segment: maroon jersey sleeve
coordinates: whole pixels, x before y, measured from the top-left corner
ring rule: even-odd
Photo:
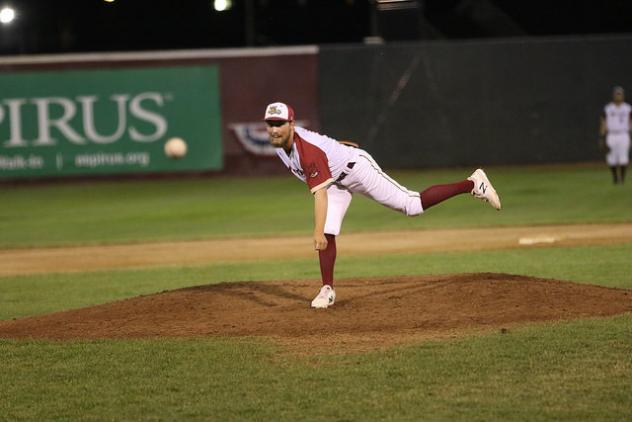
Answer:
[[[307,184],[311,192],[314,193],[322,188],[329,186],[334,180],[331,174],[327,157],[325,153],[321,149],[314,145],[302,140],[300,144],[299,150],[301,166],[303,170]]]

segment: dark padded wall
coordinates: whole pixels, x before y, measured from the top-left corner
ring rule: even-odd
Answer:
[[[598,118],[603,106],[610,100],[611,86],[619,84],[628,88],[628,99],[632,98],[632,37],[618,38],[536,39],[501,41],[425,42],[374,46],[322,46],[320,52],[320,111],[322,132],[340,139],[357,140],[386,167],[399,168],[464,165],[571,162],[602,159],[597,147]]]

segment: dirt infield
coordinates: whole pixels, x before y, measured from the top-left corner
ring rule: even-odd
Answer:
[[[632,311],[632,291],[504,274],[486,273],[415,277],[391,277],[371,279],[349,279],[338,282],[338,300],[334,307],[326,310],[311,310],[308,305],[318,286],[315,281],[244,282],[194,287],[134,298],[97,306],[47,315],[0,322],[0,338],[42,338],[63,340],[78,339],[217,336],[261,336],[275,339],[287,348],[298,352],[357,351],[430,338],[450,337],[493,329],[503,329],[530,322],[609,316]]]
[[[108,270],[118,268],[136,268],[159,265],[200,265],[221,262],[232,262],[257,259],[300,258],[314,258],[311,237],[275,237],[271,238],[245,238],[98,246],[83,246],[0,250],[0,277],[34,273]],[[612,224],[503,227],[404,231],[344,234],[337,240],[339,252],[346,256],[394,253],[416,253],[446,251],[468,251],[541,246],[565,246],[632,242],[632,223]]]

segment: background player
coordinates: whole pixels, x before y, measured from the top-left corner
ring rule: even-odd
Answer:
[[[632,118],[632,109],[630,104],[624,102],[624,91],[622,87],[618,86],[613,88],[612,99],[614,100],[606,105],[600,119],[600,147],[607,151],[606,158],[607,163],[611,170],[614,184],[624,183],[626,168],[629,162],[630,140],[630,121]]]
[[[403,187],[385,173],[366,151],[337,141],[331,138],[294,125],[294,110],[286,104],[277,102],[266,106],[265,117],[270,143],[275,147],[278,155],[292,173],[307,184],[314,197],[314,249],[318,249],[323,287],[310,305],[315,308],[327,308],[335,303],[335,291],[333,287],[333,274],[336,255],[336,237],[340,232],[344,217],[352,198],[352,193],[360,193],[390,208],[410,216],[417,216],[430,207],[459,194],[469,193],[488,202],[499,211],[501,204],[498,196],[483,170],[477,169],[469,178],[455,183],[432,186],[420,193]]]

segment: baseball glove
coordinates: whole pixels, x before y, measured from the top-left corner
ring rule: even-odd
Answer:
[[[349,140],[339,140],[338,142],[345,145],[350,146],[354,148],[359,148],[360,146],[359,144]]]

